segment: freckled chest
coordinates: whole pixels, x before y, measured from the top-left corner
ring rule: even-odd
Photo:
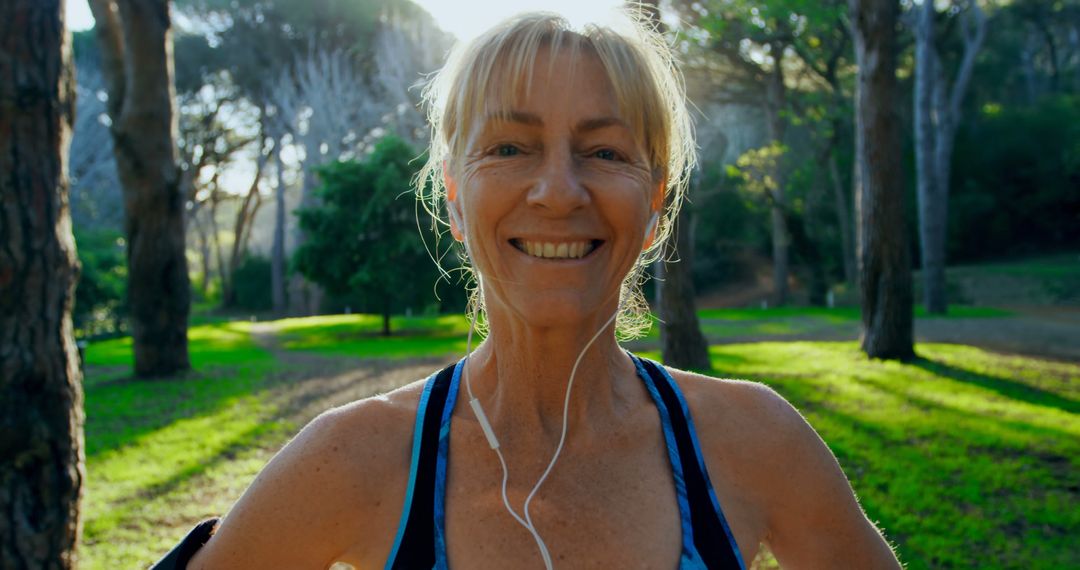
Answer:
[[[530,513],[558,568],[675,568],[679,560],[681,535],[674,483],[655,411],[652,426],[640,426],[633,433],[565,449],[554,470],[531,503]],[[452,568],[544,568],[533,536],[510,516],[501,499],[501,467],[476,427],[461,422],[453,425],[447,483],[446,524],[448,558]],[[530,458],[512,454],[504,447],[510,475],[507,494],[512,506],[520,513],[525,499],[550,456]]]

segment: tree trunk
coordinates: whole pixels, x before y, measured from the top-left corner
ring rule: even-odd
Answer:
[[[73,336],[71,314],[78,264],[70,219],[66,165],[75,101],[70,38],[65,27],[63,0],[0,2],[0,483],[0,569],[56,569],[76,567],[80,528],[79,505],[84,477],[83,454],[83,398],[78,355]]]
[[[785,184],[780,157],[775,161],[771,175],[775,181],[775,188],[772,192],[771,203],[771,226],[773,269],[773,303],[777,306],[786,305],[789,295],[788,282],[790,271],[790,252],[791,238],[789,230],[785,224]],[[785,47],[774,45],[773,53],[777,63],[768,83],[765,104],[768,133],[771,144],[782,144],[786,129],[786,125],[781,113],[786,105],[786,88],[780,63]]]
[[[382,321],[383,326],[382,329],[382,336],[391,336],[391,314],[389,308],[389,303],[384,302],[383,306]]]
[[[967,14],[963,15],[964,51],[951,92],[934,41],[934,19],[936,14],[933,2],[925,2],[919,7],[916,29],[916,68],[914,105],[917,187],[921,263],[925,304],[928,314],[944,314],[947,310],[946,249],[951,156],[961,113],[961,104],[972,74],[975,58],[984,40],[986,24],[984,15],[977,3],[971,3]]]
[[[277,151],[277,186],[275,190],[275,220],[271,260],[273,311],[278,316],[282,316],[287,309],[285,263],[285,231],[286,217],[284,164],[282,156],[284,151],[284,144],[279,140]]]
[[[690,233],[690,211],[684,206],[675,222],[676,240],[669,244],[666,258],[674,258],[678,246],[680,259],[676,262],[664,262],[663,279],[656,284],[658,288],[662,353],[663,363],[677,368],[703,371],[711,368],[707,342],[701,331],[696,310],[696,296],[692,280],[692,239]]]
[[[194,226],[198,237],[198,247],[200,254],[200,258],[202,273],[200,281],[200,288],[203,298],[207,297],[209,293],[210,277],[212,269],[211,265],[212,261],[212,254],[210,248],[210,242],[204,225],[196,219],[195,219],[200,211],[196,209],[189,215],[191,220],[189,223]]]
[[[254,177],[235,215],[233,229],[234,238],[228,263],[229,287],[227,293],[223,300],[223,304],[228,307],[232,307],[237,304],[236,291],[232,280],[247,251],[247,237],[250,233],[256,215],[261,203],[259,188],[265,166],[273,149],[264,152],[267,136],[260,137],[260,153],[257,159]]]
[[[946,216],[944,193],[937,177],[937,160],[934,112],[939,109],[936,100],[942,96],[941,76],[934,41],[934,25],[935,11],[933,2],[925,2],[918,9],[915,30],[915,93],[914,98],[915,143],[920,250],[924,300],[928,313],[944,314],[948,303],[945,296],[944,249]]]
[[[791,241],[788,229],[785,224],[785,219],[782,203],[777,203],[782,199],[779,190],[774,195],[770,212],[772,243],[773,271],[773,305],[778,306],[786,305],[788,298],[788,278],[790,271],[790,265],[789,254]]]
[[[168,0],[91,0],[109,93],[108,107],[118,172],[123,187],[127,241],[128,289],[136,376],[144,377],[167,376],[190,370],[187,339],[187,321],[190,308],[190,285],[185,254],[184,199],[175,139],[176,125],[172,71],[172,45]]]
[[[852,234],[852,219],[848,200],[839,170],[835,151],[829,155],[829,173],[834,196],[836,213],[838,219],[841,239],[843,265],[845,280],[849,286],[856,286],[856,272],[855,251]]]
[[[899,6],[897,0],[849,0],[858,71],[856,94],[856,179],[857,241],[860,299],[862,318],[861,347],[870,358],[909,359],[914,357],[913,333],[912,281],[904,218],[902,152],[895,109],[897,91],[896,68],[897,47],[896,28]]]
[[[216,176],[215,180],[211,183],[214,187],[211,194],[210,201],[210,207],[208,211],[210,231],[210,240],[212,244],[217,263],[216,264],[222,294],[221,301],[223,306],[232,293],[231,280],[231,276],[228,272],[223,248],[221,242],[220,229],[217,220],[218,207],[221,199],[220,193],[216,186],[217,186]]]

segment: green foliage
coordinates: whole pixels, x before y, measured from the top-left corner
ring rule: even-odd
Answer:
[[[780,182],[776,177],[781,161],[788,150],[783,144],[776,140],[762,147],[748,150],[738,158],[735,165],[728,167],[729,176],[738,177],[742,184],[743,189],[767,199],[781,191]]]
[[[958,134],[953,169],[948,248],[951,260],[974,260],[993,254],[1043,251],[1071,247],[1080,242],[1080,147],[1080,97],[1072,96],[1046,99],[1034,107],[1011,107],[989,106],[963,126]]]
[[[271,261],[267,258],[249,254],[237,268],[232,278],[232,285],[235,296],[235,308],[254,311],[265,311],[272,309],[272,292],[269,286],[272,280],[272,274]]]
[[[377,143],[371,155],[362,162],[351,161],[334,163],[320,168],[319,173],[322,184],[318,190],[319,205],[298,211],[300,225],[308,238],[294,253],[293,264],[298,271],[334,295],[356,295],[364,304],[353,309],[388,314],[427,307],[438,272],[428,253],[417,218],[416,204],[410,191],[410,182],[420,163],[416,158],[417,153],[401,140],[394,137],[386,137]]]
[[[74,326],[80,336],[91,336],[121,332],[127,311],[126,298],[127,272],[124,241],[118,231],[103,229],[76,233],[76,244],[81,270],[75,293],[75,302],[72,315]]]

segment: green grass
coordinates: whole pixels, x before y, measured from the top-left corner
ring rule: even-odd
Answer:
[[[770,385],[802,411],[838,457],[870,518],[881,525],[909,568],[1076,568],[1080,559],[1073,542],[1080,531],[1080,393],[1080,369],[1078,365],[990,353],[973,347],[934,344],[918,346],[920,360],[907,364],[867,360],[853,343],[797,342],[712,346],[712,363],[718,376],[753,379]]]
[[[87,371],[85,385],[87,479],[83,504],[84,522],[82,564],[84,568],[136,568],[164,553],[210,506],[212,512],[223,512],[262,465],[266,458],[249,459],[260,446],[277,445],[296,427],[273,419],[277,406],[265,389],[275,362],[272,356],[252,343],[247,322],[194,326],[190,331],[190,350],[195,372],[181,378],[166,380],[135,380],[130,378],[131,339],[117,339],[91,344],[86,352]],[[234,492],[200,493],[209,481],[218,481]],[[195,501],[180,500],[185,494],[200,497]]]
[[[1062,305],[1075,306],[1080,305],[1080,254],[1070,253],[991,263],[950,267],[947,272],[951,296],[974,304],[1005,305]]]
[[[448,315],[432,317],[394,317],[391,321],[391,336],[382,336],[382,318],[375,315],[337,315],[331,316],[281,320],[274,323],[281,337],[284,347],[290,350],[304,350],[333,355],[364,357],[395,358],[464,354],[466,350],[466,338],[469,324],[467,319],[458,315]],[[481,336],[474,336],[474,343],[479,343]]]
[[[859,309],[855,307],[839,307],[833,308],[784,306],[786,307],[702,309],[698,312],[700,325],[703,333],[712,343],[733,339],[749,339],[758,340],[769,337],[809,336],[819,338],[839,335],[853,337],[860,319]],[[928,315],[923,307],[917,305],[915,312],[916,319],[947,319],[1002,318],[1012,316],[1010,311],[989,307],[953,306],[946,315]],[[646,336],[646,340],[659,340],[659,328],[655,323]]]
[[[752,379],[771,385],[801,410],[837,455],[869,515],[882,526],[909,568],[1075,568],[1079,559],[1070,540],[1080,533],[1080,365],[998,354],[958,345],[919,345],[920,360],[905,364],[866,360],[850,341],[713,345],[711,353],[716,375]],[[87,350],[86,405],[87,485],[85,489],[83,567],[89,569],[142,567],[169,549],[201,516],[225,512],[266,461],[299,428],[295,416],[283,412],[294,392],[319,379],[310,379],[252,342],[250,322],[205,324],[191,328],[191,353],[197,372],[177,380],[136,381],[129,378],[130,341],[119,339],[92,344]],[[274,321],[284,350],[303,351],[364,367],[363,359],[463,354],[467,321],[461,317],[395,318],[393,337],[380,337],[381,321],[375,316],[353,315]],[[851,310],[781,308],[703,311],[704,326],[782,335],[802,327],[847,325],[858,319]],[[975,310],[968,317],[996,317],[1000,314]]]

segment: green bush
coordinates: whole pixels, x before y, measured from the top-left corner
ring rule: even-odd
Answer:
[[[948,247],[950,261],[972,260],[1009,254],[1062,250],[1080,243],[1080,148],[1080,97],[1064,96],[1044,100],[1036,106],[1005,108],[989,104],[958,132],[953,168]]]
[[[85,337],[114,334],[122,331],[127,312],[126,295],[127,273],[124,238],[115,230],[102,229],[75,233],[78,257],[81,265],[81,273],[76,287],[73,314],[73,323],[78,336]]]
[[[248,254],[237,268],[232,277],[235,296],[235,306],[240,309],[255,311],[263,311],[272,309],[272,289],[270,285],[272,280],[272,274],[271,261],[265,257]]]

